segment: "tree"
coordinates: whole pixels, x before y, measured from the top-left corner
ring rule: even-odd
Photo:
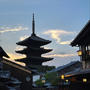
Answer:
[[[52,85],[57,86],[60,79],[59,78],[57,75],[57,72],[50,72],[52,73],[48,73],[45,75],[46,81],[51,83]]]
[[[44,86],[44,82],[43,84],[41,79],[38,80],[34,83],[39,87],[40,87]]]

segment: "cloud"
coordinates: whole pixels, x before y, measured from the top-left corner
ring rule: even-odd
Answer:
[[[43,65],[56,66],[57,67],[70,63],[71,61],[75,61],[80,59],[79,58],[77,54],[76,53],[74,54],[75,53],[71,54],[70,53],[68,54],[54,54],[44,56],[48,58],[49,57],[54,57],[54,59],[50,61],[46,62],[43,63]]]
[[[23,49],[27,47],[23,46],[16,46],[15,51],[23,50]]]
[[[26,57],[27,56],[23,55],[12,53],[7,53],[10,57],[11,60],[18,59]]]
[[[11,32],[15,32],[24,30],[28,30],[28,27],[18,26],[12,27],[8,26],[10,27],[5,26],[1,26],[0,29],[0,33]]]
[[[21,36],[20,38],[20,42],[21,41],[29,37],[30,36],[24,35],[26,36]]]
[[[52,54],[48,55],[43,55],[46,57],[58,57],[65,58],[66,57],[77,56],[77,54]]]
[[[55,66],[58,67],[69,63],[75,61],[79,60],[79,57],[77,56],[73,57],[75,56],[70,56],[72,57],[61,58],[57,57],[53,58],[55,59],[47,62],[44,62],[43,65]]]
[[[71,32],[63,30],[56,30],[58,29],[54,30],[52,29],[50,30],[49,30],[43,33],[43,34],[50,35],[51,38],[56,40],[58,42],[56,43],[63,44],[70,44],[71,40],[65,41],[60,41],[62,40],[61,36],[66,35],[71,35],[75,33],[73,32]]]
[[[21,65],[24,66],[25,66],[25,64],[20,62],[17,62],[13,59],[17,59],[24,58],[26,56],[24,55],[20,55],[12,53],[7,53],[10,57],[11,58],[7,60],[9,60],[16,63]]]
[[[44,65],[55,66],[57,67],[62,65],[65,64],[66,64],[72,61],[78,60],[78,58],[76,56],[78,55],[74,54],[54,54],[50,55],[45,55],[47,56],[43,55],[43,56],[48,57],[54,57],[54,60],[53,60],[43,63]],[[25,66],[25,64],[20,62],[16,62],[14,59],[18,59],[26,57],[27,56],[13,53],[7,53],[10,57],[9,61],[10,60],[11,61],[19,64]],[[74,58],[73,60],[73,55],[74,57],[75,55],[76,59]]]
[[[60,42],[60,44],[65,45],[66,44],[70,44],[72,40],[68,40],[70,41],[64,41]]]

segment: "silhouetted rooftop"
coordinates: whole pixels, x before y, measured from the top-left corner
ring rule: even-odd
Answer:
[[[26,54],[31,52],[34,51],[36,52],[37,51],[42,54],[45,53],[52,51],[52,49],[47,49],[41,48],[29,47],[30,48],[26,48],[22,50],[16,51],[16,53]]]
[[[4,51],[2,47],[0,47],[0,55],[1,59],[3,56],[9,58],[9,57],[5,51]]]
[[[43,62],[49,61],[53,59],[54,58],[50,58],[40,57],[26,57],[28,58],[16,59],[15,61],[23,62],[28,64],[32,63],[30,64],[35,63],[39,63],[37,64],[41,63],[40,64]]]
[[[52,41],[41,38],[38,36],[32,34],[30,37],[24,40],[17,43],[16,44],[24,46],[30,46],[31,44],[31,46],[36,44],[37,45],[41,46],[44,45],[45,45],[51,42]]]
[[[71,46],[75,46],[86,45],[90,44],[90,19],[87,24],[85,26],[77,36],[71,43]]]
[[[79,61],[75,61],[71,62],[62,66],[57,67],[57,68],[50,71],[51,72],[57,72],[62,70],[71,66],[75,66],[73,65],[80,63]]]

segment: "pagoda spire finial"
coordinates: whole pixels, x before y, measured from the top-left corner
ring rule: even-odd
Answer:
[[[34,14],[33,12],[33,16],[32,25],[32,35],[35,35],[35,22],[34,18]]]

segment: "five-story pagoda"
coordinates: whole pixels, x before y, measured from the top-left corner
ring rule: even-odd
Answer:
[[[35,33],[35,26],[34,15],[33,13],[32,27],[32,32],[31,36],[22,41],[21,41],[15,44],[19,45],[24,46],[25,46],[27,47],[22,50],[18,51],[16,51],[16,53],[25,54],[26,56],[27,57],[20,59],[15,60],[21,62],[22,62],[26,64],[26,66],[30,66],[35,65],[33,66],[37,65],[42,66],[42,63],[45,62],[52,60],[54,58],[51,58],[41,57],[42,54],[47,53],[53,50],[51,49],[45,49],[41,46],[51,43],[51,41],[43,39],[43,38],[38,37]]]

